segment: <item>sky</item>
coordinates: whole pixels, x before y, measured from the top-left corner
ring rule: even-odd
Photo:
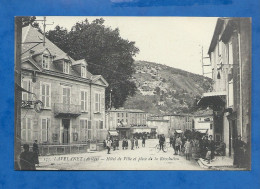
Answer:
[[[104,25],[113,28],[111,29],[119,28],[121,37],[135,42],[140,51],[134,58],[136,60],[143,60],[167,65],[176,68],[198,74],[202,74],[202,66],[201,62],[202,56],[202,46],[203,48],[203,57],[208,57],[207,53],[214,31],[217,19],[216,17],[102,17],[105,21]],[[47,24],[54,24],[52,25],[47,25],[46,31],[51,30],[57,25],[69,29],[77,22],[83,21],[87,18],[90,22],[100,17],[46,17]],[[204,59],[204,64],[209,64],[209,59]],[[209,77],[212,75],[210,74],[204,75]],[[37,19],[42,19],[42,17],[37,17]],[[210,70],[205,70],[205,72],[210,72]],[[209,69],[209,67],[205,67],[205,69]]]

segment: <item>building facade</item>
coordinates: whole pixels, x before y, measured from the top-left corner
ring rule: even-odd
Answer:
[[[200,106],[207,106],[212,108],[214,112],[214,120],[215,134],[219,134],[226,145],[226,155],[233,157],[234,152],[233,145],[236,138],[240,135],[243,141],[250,146],[251,140],[251,18],[219,18],[217,22],[208,53],[210,57],[212,67],[213,91],[209,93],[205,93],[199,103]]]
[[[148,126],[151,128],[156,128],[156,133],[155,137],[156,137],[163,134],[165,137],[169,137],[169,120],[163,119],[163,116],[150,116],[147,121]]]
[[[212,135],[213,139],[217,140],[218,142],[220,139],[220,135],[215,135],[214,131],[213,122],[213,115],[197,115],[193,117],[193,122],[192,129],[201,133],[209,136]]]
[[[130,138],[134,133],[150,132],[150,128],[148,128],[146,120],[147,120],[147,113],[141,110],[131,109],[125,109],[121,108],[119,109],[115,109],[107,110],[106,113],[106,121],[107,127],[109,132],[112,133],[117,134],[113,131],[117,131],[118,134],[120,139],[126,137],[126,138]]]
[[[22,95],[22,101],[24,105],[21,111],[21,137],[22,143],[31,143],[35,140],[38,140],[39,144],[47,144],[52,145],[57,144],[65,144],[63,145],[85,143],[90,140],[102,140],[106,137],[107,129],[105,124],[105,88],[109,85],[102,76],[89,73],[87,69],[87,62],[84,60],[74,60],[45,37],[45,44],[43,41],[44,36],[34,28],[29,26],[22,29],[22,35],[23,39],[22,52],[22,88],[25,90]],[[30,102],[40,100],[43,104],[43,108],[39,113],[34,110]],[[41,43],[35,46],[35,42]]]
[[[181,130],[183,133],[186,130],[192,130],[192,121],[193,117],[192,115],[180,114],[173,114],[171,115],[165,115],[164,118],[165,120],[169,120],[169,136],[173,136],[176,132],[177,131]]]

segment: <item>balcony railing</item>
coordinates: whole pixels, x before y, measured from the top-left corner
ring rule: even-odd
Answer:
[[[80,115],[81,113],[81,109],[80,105],[68,104],[59,103],[55,103],[54,106],[54,112],[55,116],[72,116],[76,117]]]

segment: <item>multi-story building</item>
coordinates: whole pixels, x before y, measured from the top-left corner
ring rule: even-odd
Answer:
[[[40,100],[43,104],[43,108],[41,112],[37,113],[30,104],[22,108],[21,113],[21,139],[23,143],[32,143],[35,139],[41,144],[57,145],[62,144],[74,144],[85,143],[89,140],[102,140],[106,138],[107,130],[105,123],[105,88],[109,85],[101,75],[92,75],[87,69],[87,62],[84,60],[74,60],[50,41],[34,28],[29,26],[22,29],[22,88],[33,93],[23,92],[22,97],[23,103],[26,104],[30,101]]]
[[[169,120],[163,119],[163,116],[151,116],[147,119],[147,123],[150,128],[155,128],[156,130],[155,136],[153,138],[155,137],[163,134],[165,137],[169,137]]]
[[[233,156],[234,151],[233,147],[234,141],[240,134],[245,143],[250,144],[251,138],[251,18],[219,18],[217,22],[212,40],[209,49],[208,53],[210,57],[212,68],[212,77],[214,82],[213,87],[213,91],[209,93],[204,93],[202,98],[198,103],[199,105],[212,108],[214,112],[214,120],[215,134],[220,135],[222,140],[226,143],[226,155]]]
[[[180,114],[172,114],[170,115],[165,115],[164,118],[165,120],[169,120],[169,136],[172,135],[177,132],[184,132],[186,130],[192,130],[192,121],[193,117],[192,115]]]
[[[149,132],[148,130],[146,121],[147,117],[147,113],[141,110],[131,109],[125,109],[121,108],[119,109],[115,109],[107,110],[106,113],[106,123],[109,131],[111,135],[118,135],[115,133],[119,133],[120,138],[126,137],[129,138],[135,133],[142,132]],[[142,131],[139,130],[142,129]]]
[[[216,135],[214,134],[213,121],[213,115],[211,114],[207,115],[194,115],[193,120],[192,129],[206,135],[211,136],[209,135],[213,136],[214,140],[215,138],[217,142],[218,141],[220,140],[220,135]]]

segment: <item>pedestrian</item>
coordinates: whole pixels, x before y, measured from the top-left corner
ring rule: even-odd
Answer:
[[[133,137],[132,137],[130,141],[131,141],[131,150],[134,150],[134,141],[135,141]]]
[[[172,145],[174,152],[175,155],[176,153],[175,145],[176,141],[176,137],[174,136],[173,136],[172,141]]]
[[[244,142],[241,140],[241,136],[239,135],[235,141],[234,144],[234,163],[233,163],[235,167],[242,168],[244,163],[245,151],[245,146],[246,146]]]
[[[137,137],[136,139],[135,137],[135,144],[136,148],[139,148],[138,141]]]
[[[165,138],[163,134],[161,136],[160,134],[159,140],[160,150],[164,151],[165,153],[164,148]]]
[[[106,148],[106,140],[103,140],[103,147]]]
[[[209,145],[208,141],[208,137],[206,136],[205,135],[202,139],[201,144],[201,158],[206,159],[207,159],[206,156],[208,149],[208,143]]]
[[[172,146],[173,140],[173,136],[170,136],[170,148]]]
[[[35,140],[33,144],[33,150],[35,161],[35,165],[36,163],[39,168],[39,150],[37,142],[37,140]]]
[[[188,138],[184,145],[185,152],[186,160],[190,160],[191,156],[192,149],[192,145],[189,138]]]
[[[178,136],[175,143],[175,155],[180,155],[180,153],[182,142],[181,138],[178,134]]]
[[[117,150],[116,149],[116,141],[113,137],[112,140],[113,151]]]
[[[146,139],[144,135],[142,138],[142,147],[145,147],[145,141]]]
[[[125,142],[126,144],[125,138],[123,138],[122,145],[122,149],[124,150],[126,146]]]
[[[24,151],[20,154],[20,164],[21,170],[36,170],[35,165],[35,160],[34,153],[29,151],[29,146],[28,144],[24,144],[23,147]]]
[[[116,149],[119,150],[119,140],[120,139],[116,138]]]
[[[112,141],[109,137],[106,142],[107,152],[107,154],[110,154],[111,144],[112,146]]]
[[[215,143],[211,134],[209,137],[208,144],[208,146],[211,151],[211,160],[215,159],[214,158],[215,147]]]
[[[128,149],[128,139],[126,137],[126,143],[125,141],[126,149]]]

